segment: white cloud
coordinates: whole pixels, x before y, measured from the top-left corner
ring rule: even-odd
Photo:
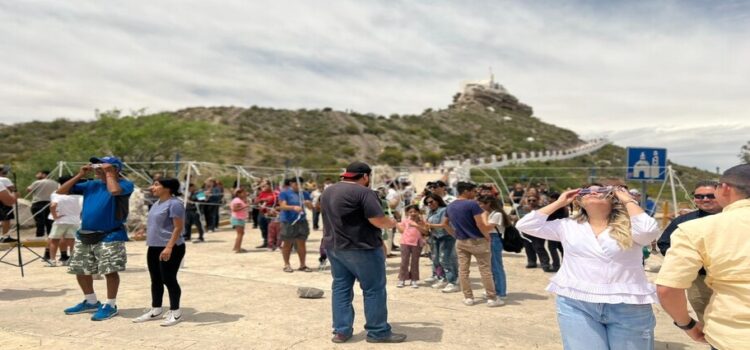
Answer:
[[[416,112],[446,106],[462,80],[484,78],[491,65],[499,81],[523,101],[533,106],[541,119],[583,133],[654,126],[702,128],[718,123],[748,125],[746,111],[750,110],[750,42],[745,39],[750,26],[750,5],[744,2],[679,1],[567,2],[458,2],[240,1],[203,2],[191,1],[70,2],[64,1],[0,2],[0,81],[0,123],[66,117],[73,119],[91,118],[95,108],[166,110],[202,105],[258,105],[285,108],[331,107],[383,114]],[[733,134],[735,145],[725,151],[735,152],[747,136]]]
[[[741,146],[748,140],[750,133],[750,125],[728,124],[718,124],[709,126],[693,127],[673,126],[675,127],[654,126],[586,134],[583,136],[594,137],[606,136],[616,144],[625,147],[667,147],[668,157],[671,161],[684,165],[692,166],[711,171],[715,171],[717,167],[723,170],[740,163],[739,156]],[[735,140],[744,140],[740,144]]]

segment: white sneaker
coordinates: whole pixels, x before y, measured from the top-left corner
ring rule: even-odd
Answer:
[[[444,293],[449,293],[458,292],[460,289],[457,285],[450,283],[449,284],[445,286],[445,288],[441,290]]]
[[[58,262],[55,260],[46,260],[47,264],[43,266],[48,267],[56,267],[58,266]]]
[[[475,302],[473,298],[467,298],[463,300],[463,303],[468,306],[471,306],[475,304]]]
[[[494,300],[488,300],[486,304],[488,308],[489,307],[497,307],[505,305],[504,301],[498,298]]]
[[[411,287],[415,289],[419,288],[419,284],[418,286],[419,281],[411,281]]]
[[[436,283],[432,285],[432,288],[439,289],[445,288],[448,284],[447,282],[441,280]]]
[[[172,310],[169,310],[162,315],[162,319],[166,319],[170,317],[172,313]]]
[[[161,313],[157,314],[153,314],[153,310],[149,310],[149,311],[142,315],[132,320],[133,323],[141,323],[153,320],[157,320],[161,317]]]
[[[438,281],[438,278],[434,276],[432,276],[430,277],[425,279],[424,282],[427,283],[432,283]]]
[[[399,288],[403,288],[405,285],[405,281],[403,280],[399,280],[396,287]]]
[[[169,317],[167,317],[160,325],[164,327],[176,325],[177,323],[181,322],[184,315],[181,312],[179,316],[178,315],[177,317],[175,312],[169,312]]]

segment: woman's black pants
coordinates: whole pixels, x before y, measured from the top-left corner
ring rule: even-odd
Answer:
[[[185,244],[173,246],[171,257],[168,261],[162,261],[158,258],[165,247],[148,247],[147,256],[147,261],[151,282],[152,307],[162,307],[162,302],[165,284],[168,291],[170,303],[170,310],[176,310],[180,308],[181,289],[177,280],[177,274],[182,260],[185,254]]]

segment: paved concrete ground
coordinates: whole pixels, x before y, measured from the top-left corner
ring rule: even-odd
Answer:
[[[526,270],[524,255],[510,253],[504,257],[510,293],[506,306],[491,309],[481,305],[469,307],[462,305],[461,293],[443,294],[428,287],[395,289],[399,258],[388,259],[389,319],[395,331],[409,334],[408,342],[400,345],[378,345],[365,342],[361,293],[355,295],[355,337],[347,344],[338,345],[330,342],[330,273],[282,272],[281,253],[255,249],[245,254],[230,253],[234,232],[224,231],[207,234],[207,243],[189,244],[184,265],[179,277],[183,292],[182,304],[186,321],[171,328],[160,327],[158,322],[134,324],[130,321],[150,306],[149,278],[145,265],[145,242],[131,242],[127,244],[129,255],[128,271],[121,274],[122,282],[118,300],[121,315],[105,322],[91,322],[88,315],[64,315],[62,310],[84,299],[73,276],[67,274],[65,268],[50,268],[39,262],[26,267],[26,278],[21,278],[18,269],[5,265],[0,266],[0,349],[211,349],[368,349],[373,348],[442,349],[561,349],[555,314],[554,298],[543,290],[550,276],[539,269]],[[656,349],[705,349],[689,340],[656,305]],[[315,300],[298,299],[295,290],[300,286],[311,286],[326,290],[326,298]],[[318,230],[311,235],[308,265],[317,267],[317,250],[321,234]],[[259,245],[259,232],[249,228],[244,247]],[[477,272],[474,268],[472,281],[477,295],[482,295]],[[428,259],[422,259],[421,276],[428,277],[430,272]],[[105,296],[104,281],[94,281],[100,299]],[[16,260],[14,251],[5,259]],[[299,266],[294,257],[293,266]],[[24,258],[32,256],[26,251]]]

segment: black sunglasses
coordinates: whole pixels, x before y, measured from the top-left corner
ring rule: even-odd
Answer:
[[[434,200],[431,200],[424,202],[429,205],[430,204],[435,203],[435,201]]]
[[[694,194],[693,198],[699,200],[708,199],[714,199],[716,198],[714,194]]]

